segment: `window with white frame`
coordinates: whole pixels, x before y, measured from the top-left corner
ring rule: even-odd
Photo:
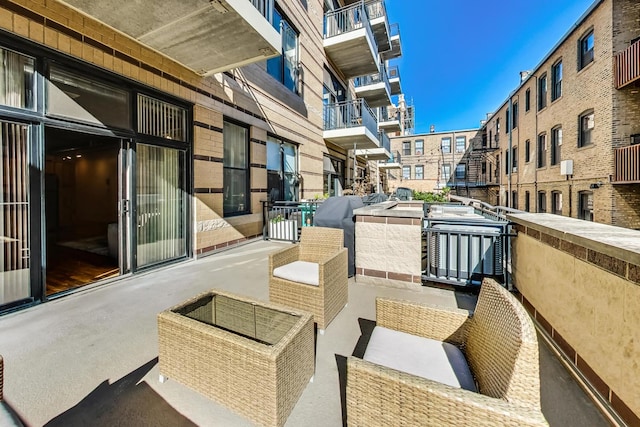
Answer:
[[[441,149],[442,153],[451,153],[451,138],[449,137],[445,137],[441,139]]]
[[[456,139],[456,153],[461,153],[465,152],[466,148],[466,137],[464,136],[457,136]]]
[[[448,182],[451,176],[451,164],[447,163],[441,165],[441,180],[445,182],[445,183]]]
[[[411,179],[411,167],[409,166],[403,166],[402,172],[403,174],[403,179]]]
[[[424,140],[420,139],[417,139],[415,142],[415,155],[420,155],[424,154]]]
[[[589,145],[593,142],[592,137],[593,130],[595,126],[594,118],[594,114],[593,110],[584,113],[580,116],[579,121],[579,135],[578,146],[583,147]]]
[[[422,165],[415,165],[415,178],[416,180],[420,179],[420,180],[424,179],[424,166]]]

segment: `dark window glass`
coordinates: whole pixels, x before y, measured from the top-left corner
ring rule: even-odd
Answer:
[[[529,112],[530,108],[531,93],[530,89],[527,89],[525,93],[525,111]]]
[[[552,213],[558,215],[562,215],[562,193],[558,191],[554,191],[553,193],[552,191]]]
[[[530,160],[530,140],[526,140],[525,143],[525,162],[529,162]]]
[[[546,155],[547,151],[546,142],[546,134],[542,134],[538,136],[537,151],[537,168],[546,167]]]
[[[411,155],[411,143],[407,141],[403,142],[403,155]]]
[[[552,71],[552,92],[551,97],[553,101],[559,98],[562,94],[562,61],[559,61],[553,66]]]
[[[538,110],[541,110],[546,107],[547,103],[547,77],[545,73],[543,76],[541,76],[538,82]]]
[[[589,221],[593,221],[593,193],[585,191],[579,193],[579,207],[578,218]]]
[[[525,197],[524,202],[525,200],[525,205],[524,209],[526,212],[530,212],[530,192],[528,191],[525,192]]]
[[[593,142],[592,139],[592,135],[595,124],[594,121],[594,113],[592,110],[581,115],[579,119],[579,135],[578,146],[583,147],[589,145]]]
[[[579,69],[583,68],[594,60],[594,35],[593,30],[580,39],[579,62]]]
[[[552,129],[552,140],[551,158],[550,165],[556,165],[560,162],[561,158],[562,133],[562,127]]]
[[[223,183],[224,188],[223,193],[223,202],[224,216],[233,215],[250,212],[249,197],[249,133],[248,129],[239,125],[225,121],[223,126],[223,142],[224,150],[223,164],[224,168]]]
[[[513,129],[517,128],[519,119],[518,103],[513,103],[512,108],[513,108],[512,126]]]
[[[542,213],[546,212],[546,194],[544,191],[540,191],[539,193],[538,191],[538,213]]]
[[[282,51],[281,55],[267,60],[267,72],[293,92],[298,93],[298,34],[290,25],[278,10],[274,8],[273,15],[273,27],[281,33],[282,41]]]

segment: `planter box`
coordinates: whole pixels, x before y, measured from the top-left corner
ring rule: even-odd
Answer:
[[[277,222],[269,222],[269,231],[268,238],[278,240],[298,241],[298,225],[297,220],[282,220]]]

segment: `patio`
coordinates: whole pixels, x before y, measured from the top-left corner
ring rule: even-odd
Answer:
[[[215,288],[268,301],[268,253],[291,244],[260,240],[204,258],[187,262],[104,286],[99,286],[43,305],[0,317],[0,353],[5,357],[5,398],[29,425],[72,426],[76,425],[223,426],[250,426],[250,422],[220,405],[170,379],[162,384],[158,382],[157,313],[208,289]],[[424,287],[418,290],[360,284],[349,279],[349,304],[327,328],[325,335],[316,335],[316,370],[314,382],[308,384],[287,422],[286,426],[341,426],[343,422],[337,359],[353,353],[361,333],[359,319],[375,319],[374,299],[377,295],[469,309],[474,306],[475,296],[446,290]],[[609,424],[541,339],[540,342],[542,409],[551,426],[605,426]]]

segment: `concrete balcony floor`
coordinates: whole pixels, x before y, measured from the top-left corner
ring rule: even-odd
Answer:
[[[0,317],[0,352],[5,358],[5,399],[30,426],[108,426],[251,426],[248,420],[170,379],[164,383],[158,383],[156,314],[202,291],[215,288],[268,300],[267,254],[291,243],[256,241],[214,255],[83,291],[42,305]],[[349,304],[327,328],[324,335],[317,334],[316,370],[314,383],[309,383],[287,421],[286,426],[342,426],[342,416],[337,356],[351,355],[360,336],[359,319],[375,320],[374,300],[376,296],[386,296],[470,309],[476,303],[473,295],[426,287],[416,290],[360,284],[350,279]],[[540,340],[542,409],[551,426],[605,426],[609,424],[545,344]]]

